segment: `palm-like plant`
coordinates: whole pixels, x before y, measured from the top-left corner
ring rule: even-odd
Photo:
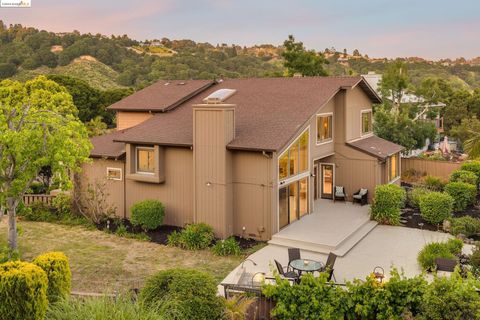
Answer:
[[[238,295],[231,298],[225,300],[225,313],[226,319],[231,320],[242,320],[246,319],[246,315],[249,308],[251,304],[255,302],[255,298],[247,297],[242,295]]]
[[[464,148],[470,158],[474,159],[480,157],[480,132],[477,132],[471,131],[471,137],[464,142]]]

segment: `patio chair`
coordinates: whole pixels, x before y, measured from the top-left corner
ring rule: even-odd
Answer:
[[[337,256],[337,255],[331,252],[330,252],[327,259],[325,266],[325,272],[329,273],[328,274],[328,278],[327,279],[329,282],[332,278],[332,276],[334,280],[336,283],[336,280],[334,274],[334,267]]]
[[[300,281],[299,280],[299,276],[296,272],[292,271],[285,271],[283,266],[276,260],[273,261],[275,262],[277,269],[278,273],[284,278],[285,278],[289,280],[293,280],[296,282]]]
[[[334,199],[334,201],[339,200],[346,201],[347,199],[347,195],[343,186],[335,186]]]
[[[362,188],[357,191],[357,192],[353,194],[353,203],[359,202],[362,206],[368,204],[368,189],[364,189]]]
[[[298,248],[288,248],[288,252],[289,262],[287,267],[287,271],[294,271],[292,270],[294,269],[290,270],[291,268],[290,264],[292,262],[290,261],[301,259],[300,249]]]

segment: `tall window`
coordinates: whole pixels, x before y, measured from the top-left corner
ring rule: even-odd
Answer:
[[[327,142],[332,140],[332,117],[334,117],[330,114],[331,115],[318,115],[317,118],[317,143],[322,143]]]
[[[372,124],[372,111],[370,110],[366,111],[362,111],[362,134],[367,134],[372,132],[373,131]]]
[[[136,172],[139,173],[153,174],[155,173],[154,148],[146,147],[137,147],[136,150]]]
[[[389,158],[389,181],[391,181],[395,179],[399,176],[399,165],[400,157],[398,152],[397,154],[393,155]]]
[[[308,149],[309,135],[307,130],[290,146],[290,148],[280,155],[279,160],[279,179],[285,179],[294,176],[307,171],[308,169]]]

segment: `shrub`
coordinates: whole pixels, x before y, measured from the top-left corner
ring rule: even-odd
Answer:
[[[451,259],[455,259],[455,254],[459,254],[463,245],[462,241],[458,239],[451,239],[446,242],[440,243],[432,243],[425,245],[423,249],[419,253],[417,258],[418,262],[424,270],[428,271],[432,271],[436,269],[435,259],[440,258]],[[460,247],[460,250],[457,249]]]
[[[14,262],[8,262],[0,265],[0,319],[22,319],[43,320],[46,312],[48,303],[47,298],[47,293],[48,281],[47,276],[43,270],[34,264],[25,262],[16,261]]]
[[[160,201],[154,200],[146,200],[137,203],[131,207],[131,223],[136,226],[141,226],[145,230],[153,230],[162,225],[165,213],[164,206]]]
[[[0,245],[0,264],[10,261],[14,261],[19,260],[20,256],[19,251],[17,250],[13,250],[7,245]]]
[[[233,236],[229,238],[224,240],[218,240],[212,249],[212,250],[215,255],[221,256],[234,255],[238,255],[241,253],[241,249],[238,243]]]
[[[399,224],[400,218],[400,210],[404,203],[406,197],[406,193],[404,189],[397,185],[391,184],[385,185],[378,185],[375,189],[375,194],[374,201],[371,208],[371,218],[381,223],[395,225]]]
[[[435,277],[434,281],[429,285],[424,295],[422,305],[422,319],[428,320],[447,319],[456,319],[460,320],[467,319],[480,319],[480,300],[476,289],[479,283],[470,277],[463,279],[456,271],[449,277]]]
[[[53,208],[56,212],[58,217],[66,217],[71,215],[72,213],[72,198],[69,194],[63,193],[59,193],[61,194],[56,195],[52,202],[52,206]]]
[[[221,319],[224,311],[224,303],[217,295],[217,286],[215,280],[209,275],[196,270],[180,269],[162,270],[148,279],[145,286],[141,291],[139,299],[144,306],[149,307],[157,307],[160,300],[167,298],[170,306],[173,305],[184,313],[182,319]]]
[[[48,287],[47,294],[49,302],[54,302],[69,295],[71,288],[71,274],[68,259],[62,252],[49,252],[36,257],[32,262],[44,270],[48,279]]]
[[[471,255],[470,258],[470,264],[474,269],[478,271],[480,268],[480,248],[478,242],[477,244],[473,250]]]
[[[477,186],[480,182],[480,161],[476,160],[471,160],[473,161],[468,161],[463,163],[460,168],[462,170],[470,171],[476,174],[477,178]]]
[[[474,172],[465,170],[456,170],[451,173],[450,178],[450,182],[461,182],[468,183],[473,185],[477,185],[478,178],[476,174]]]
[[[480,219],[477,219],[470,216],[462,216],[464,217],[455,218],[451,219],[451,233],[454,235],[464,234],[467,237],[480,233]]]
[[[436,191],[443,191],[444,187],[446,183],[442,178],[428,175],[424,179],[424,183],[425,187],[431,190]]]
[[[131,320],[135,320],[139,319],[146,320],[161,320],[170,319],[165,317],[156,310],[147,308],[142,308],[140,304],[132,300],[132,297],[127,295],[120,295],[114,299],[107,297],[79,299],[71,298],[63,299],[50,306],[47,315],[46,319],[51,320],[67,320],[100,319]]]
[[[449,182],[445,187],[445,192],[449,194],[453,197],[454,201],[454,211],[460,211],[465,210],[469,205],[473,205],[476,200],[477,188],[473,185],[462,182]]]
[[[438,224],[451,216],[453,208],[453,204],[454,200],[450,195],[442,192],[431,192],[420,197],[420,212],[423,219],[430,223],[434,224]]]
[[[212,227],[204,223],[198,223],[196,224],[190,224],[183,230],[179,234],[178,232],[174,232],[168,236],[168,244],[172,246],[177,246],[185,249],[192,250],[197,250],[204,249],[210,246],[214,239],[214,233]]]
[[[424,195],[429,193],[433,191],[424,187],[416,187],[409,191],[407,195],[408,202],[412,207],[419,208],[420,204],[420,198]]]
[[[302,319],[316,320],[319,319],[343,319],[347,310],[346,297],[347,292],[339,287],[331,285],[327,280],[327,275],[323,273],[317,278],[310,274],[306,274],[302,276],[299,284],[292,286],[288,280],[277,278],[277,285],[266,285],[263,289],[263,294],[267,297],[275,300],[275,306],[271,312],[272,317],[279,320]]]
[[[58,220],[58,216],[54,212],[51,206],[42,202],[37,201],[21,209],[18,215],[22,217],[28,221],[50,222]]]

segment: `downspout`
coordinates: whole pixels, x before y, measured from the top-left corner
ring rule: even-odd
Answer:
[[[125,175],[126,165],[126,158],[125,161],[123,163],[123,174],[124,172],[123,179],[123,193],[124,211],[124,219],[127,219],[127,215],[126,200],[126,179]]]

